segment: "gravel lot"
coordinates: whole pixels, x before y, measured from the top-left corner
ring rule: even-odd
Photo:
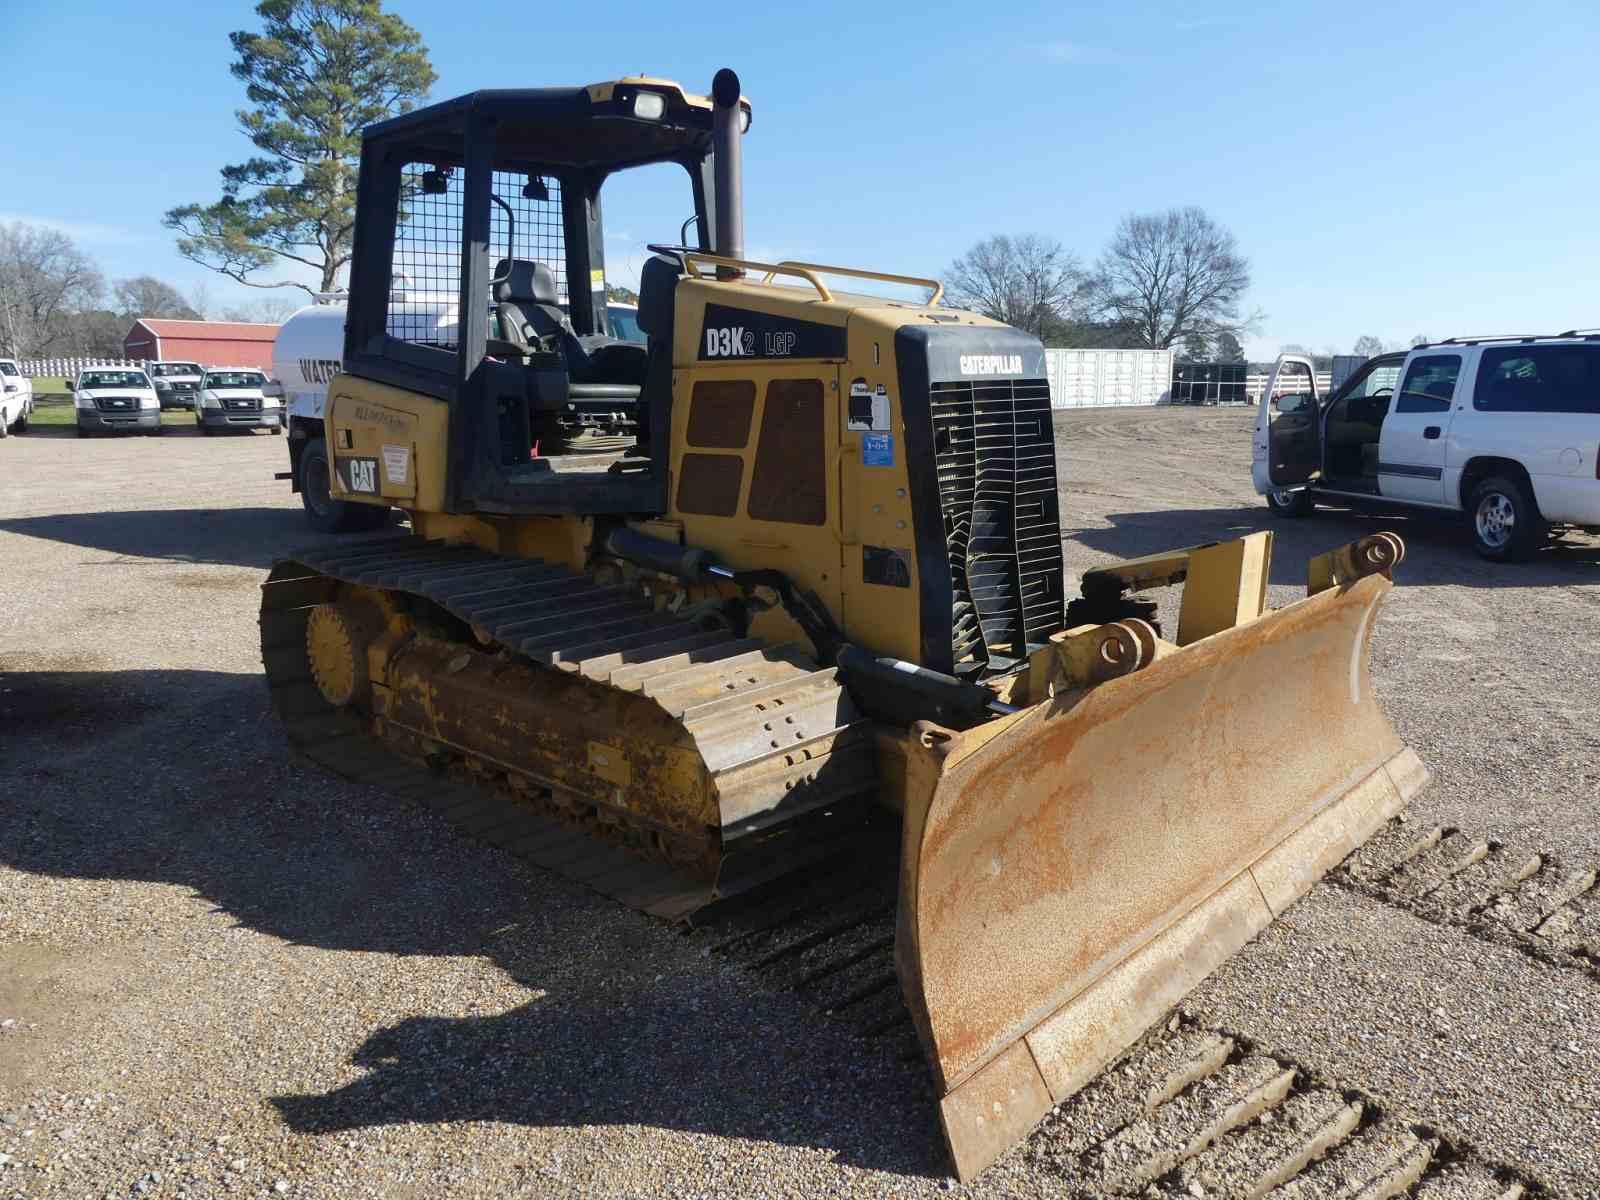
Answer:
[[[0,443],[0,1197],[86,1196],[941,1195],[951,1191],[924,1071],[876,1042],[855,1041],[789,993],[776,993],[660,925],[459,836],[434,815],[292,764],[268,711],[256,653],[257,586],[274,555],[312,539],[284,482],[284,442],[262,435],[206,440],[182,430],[160,439],[80,441],[44,432]],[[1249,414],[1233,410],[1071,413],[1058,422],[1068,569],[1269,527],[1278,533],[1273,601],[1294,599],[1307,556],[1381,526],[1401,532],[1410,552],[1375,636],[1375,677],[1391,716],[1437,777],[1406,819],[1525,845],[1570,865],[1600,864],[1600,541],[1575,537],[1523,567],[1486,567],[1449,524],[1324,512],[1305,522],[1273,522],[1248,487]],[[1551,1195],[1600,1196],[1600,971],[1584,956],[1546,957],[1371,893],[1343,875],[1320,886],[1188,999],[1182,1020],[1219,1031]],[[976,1196],[1094,1194],[1075,1156],[1084,1116],[1066,1108],[967,1191]]]

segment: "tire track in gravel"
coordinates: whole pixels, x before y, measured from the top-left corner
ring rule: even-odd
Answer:
[[[1071,1196],[1206,1197],[1288,1200],[1506,1200],[1546,1194],[1548,1189],[1431,1128],[1402,1121],[1361,1088],[1331,1081],[1282,1054],[1262,1050],[1238,1033],[1201,1025],[1180,1011],[1051,1113],[1049,1118],[988,1173],[1052,1178]],[[920,1061],[921,1051],[900,995],[893,959],[895,897],[891,838],[824,878],[782,885],[702,911],[684,933],[702,944],[702,953],[731,959],[770,986],[795,992],[859,1037],[887,1041],[900,1058]]]
[[[1500,841],[1446,825],[1423,825],[1401,813],[1328,877],[1328,881],[1407,911],[1431,923],[1459,927],[1489,942],[1514,947],[1548,964],[1600,975],[1600,864],[1523,841]]]
[[[1548,1188],[1437,1130],[1406,1121],[1359,1088],[1325,1078],[1283,1054],[1259,1047],[1237,1033],[1204,1025],[1181,1013],[1151,1034],[1078,1093],[1056,1108],[1019,1152],[998,1167],[1047,1173],[1061,1179],[1069,1196],[1135,1196],[1176,1200],[1198,1197],[1288,1200],[1382,1200],[1402,1196],[1420,1200],[1506,1200],[1550,1194]]]

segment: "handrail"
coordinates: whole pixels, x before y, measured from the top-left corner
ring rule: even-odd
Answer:
[[[778,268],[802,269],[807,271],[851,277],[880,280],[893,283],[931,288],[931,295],[924,304],[928,307],[937,306],[944,293],[942,282],[935,279],[894,274],[858,268],[852,268],[784,260]],[[774,272],[770,272],[763,282],[769,282]]]
[[[772,264],[734,258],[702,251],[685,250],[679,252],[691,277],[698,278],[706,277],[694,269],[693,262],[701,261],[720,266],[731,266],[746,270],[767,272],[763,282],[770,282],[775,274],[785,274],[803,279],[814,287],[823,301],[833,301],[832,293],[811,270],[797,264]]]
[[[696,278],[704,277],[690,266],[691,260],[764,272],[761,283],[770,284],[776,275],[787,275],[803,279],[814,287],[823,301],[832,301],[833,295],[817,276],[820,274],[832,274],[847,277],[869,279],[931,289],[931,294],[924,303],[927,307],[937,306],[944,295],[943,283],[935,279],[895,274],[864,269],[786,260],[776,264],[733,258],[705,251],[672,248],[672,252],[680,255],[690,275]]]

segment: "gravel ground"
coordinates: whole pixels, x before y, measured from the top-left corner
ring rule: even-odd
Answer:
[[[310,540],[285,483],[283,441],[263,436],[211,439],[177,433],[158,439],[80,441],[46,434],[11,439],[0,454],[0,1196],[924,1195],[951,1189],[923,1068],[859,1040],[655,923],[458,836],[433,815],[291,764],[267,710],[255,645],[256,586],[275,553]],[[1533,845],[1577,861],[1600,862],[1597,653],[1600,541],[1578,538],[1521,568],[1485,567],[1450,525],[1333,513],[1273,524],[1248,487],[1249,415],[1238,411],[1073,413],[1059,421],[1068,568],[1269,527],[1278,534],[1273,600],[1293,599],[1306,556],[1380,526],[1399,530],[1410,552],[1375,637],[1375,677],[1390,714],[1437,776],[1407,818]],[[1548,963],[1337,883],[1323,884],[1188,999],[1185,1017],[1359,1094],[1387,1118],[1428,1129],[1561,1195],[1600,1196],[1600,973]],[[979,1196],[1093,1194],[1049,1124],[966,1191]]]

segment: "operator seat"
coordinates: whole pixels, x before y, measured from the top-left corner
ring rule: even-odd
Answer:
[[[500,260],[495,269],[494,296],[503,339],[517,346],[525,354],[548,353],[568,350],[564,343],[569,337],[576,346],[576,339],[566,315],[559,306],[556,279],[548,265],[534,260],[510,259]]]
[[[578,337],[567,314],[559,305],[555,273],[545,264],[535,260],[509,259],[498,262],[493,276],[499,280],[494,289],[502,338],[518,347],[523,354],[561,353],[572,384],[632,387],[634,396],[645,375],[645,349],[637,344],[600,334]],[[620,395],[611,386],[604,395],[611,399]]]

